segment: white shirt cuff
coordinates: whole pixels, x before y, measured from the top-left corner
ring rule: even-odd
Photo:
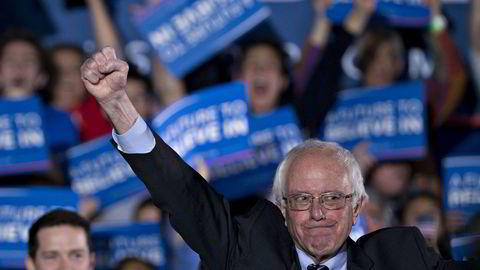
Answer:
[[[142,154],[151,152],[155,146],[155,139],[150,129],[142,118],[138,117],[135,122],[133,126],[126,132],[122,134],[118,134],[112,129],[112,136],[113,140],[117,143],[117,148],[121,151],[128,154]]]

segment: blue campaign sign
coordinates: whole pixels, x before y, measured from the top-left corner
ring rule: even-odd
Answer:
[[[199,0],[164,0],[155,6],[146,8],[142,11],[137,12],[134,17],[135,23],[156,51],[161,59],[176,76],[182,76],[206,60],[218,51],[222,49],[267,18],[270,14],[269,8],[263,5],[257,0],[247,0],[235,1],[231,0],[221,1]]]
[[[67,151],[68,165],[68,173],[71,179],[71,185],[73,190],[81,196],[92,196],[99,199],[102,207],[106,207],[130,196],[147,190],[142,182],[136,176],[128,164],[109,141],[110,136],[106,136],[77,146],[72,148]]]
[[[377,12],[388,18],[393,25],[413,27],[420,27],[424,26],[429,22],[430,16],[430,11],[423,1],[411,0],[376,0],[376,12]],[[342,23],[347,15],[353,7],[352,0],[333,0],[332,5],[327,11],[327,16],[335,23]]]
[[[43,171],[50,167],[49,153],[43,128],[44,124],[43,107],[41,101],[36,97],[18,100],[6,100],[0,99],[0,175],[39,171]]]
[[[424,86],[422,82],[410,82],[379,88],[351,89],[340,93],[337,101],[327,116],[320,130],[319,137],[324,140],[337,142],[351,150],[358,142],[367,141],[371,143],[369,151],[378,159],[394,159],[417,158],[423,157],[425,153],[426,138],[424,98]]]
[[[248,103],[244,83],[231,83],[202,90],[177,102],[158,115],[152,122],[153,129],[186,161],[192,166],[196,166],[195,162],[199,157],[205,162],[209,169],[210,179],[215,188],[229,198],[236,198],[263,190],[271,185],[276,166],[290,149],[303,140],[293,108],[284,108],[262,116],[251,116],[248,111]]]
[[[443,164],[445,209],[450,210],[455,210],[467,213],[470,215],[480,211],[480,156],[452,156],[444,159]]]
[[[93,247],[96,254],[96,269],[100,270],[115,269],[115,266],[125,258],[139,258],[150,263],[155,266],[155,269],[160,270],[167,269],[167,265],[166,244],[164,238],[161,233],[160,224],[156,223],[140,223],[142,224],[102,225],[94,225],[92,228],[92,233]]]
[[[480,234],[476,233],[477,234],[469,234],[455,235],[451,237],[450,242],[452,253],[452,259],[462,261],[472,259],[478,259],[478,248],[480,244]]]
[[[207,160],[208,166],[210,170],[212,185],[226,197],[232,199],[265,191],[270,189],[272,184],[276,168],[291,148],[302,142],[304,138],[299,128],[298,121],[293,108],[289,107],[285,107],[261,116],[249,116],[250,132],[248,136],[248,144],[240,151],[226,158],[214,160]]]
[[[226,156],[245,148],[248,143],[249,124],[247,116],[248,112],[248,105],[245,86],[241,83],[232,83],[201,90],[195,94],[188,96],[173,104],[156,116],[152,122],[152,127],[162,138],[168,144],[186,161],[193,166],[197,155],[208,160]]]
[[[57,208],[64,208],[74,211],[77,209],[78,197],[74,192],[67,188],[41,188],[37,187],[33,188],[0,188],[0,269],[24,269],[24,261],[27,255],[28,230],[32,223],[39,217],[47,212]]]

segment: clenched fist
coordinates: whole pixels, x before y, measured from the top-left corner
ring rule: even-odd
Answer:
[[[121,134],[129,130],[133,125],[139,116],[133,105],[129,99],[126,93],[127,77],[129,68],[127,63],[117,58],[114,49],[110,47],[105,47],[90,58],[85,61],[81,68],[81,78],[88,92],[94,96],[105,112],[108,116],[117,132]]]
[[[119,92],[125,92],[128,70],[129,68],[127,63],[117,58],[114,49],[110,47],[105,47],[90,58],[85,61],[81,68],[81,72],[82,80],[87,90],[91,94],[101,103],[119,94]]]

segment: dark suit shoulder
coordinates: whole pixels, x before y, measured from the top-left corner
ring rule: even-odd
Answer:
[[[428,247],[426,242],[418,228],[414,227],[391,227],[378,230],[360,237],[357,241],[355,245],[371,258],[374,262],[376,269],[455,269],[476,269],[477,264],[473,262],[462,262],[445,260],[430,247]]]
[[[251,219],[254,215],[262,214],[271,215],[277,219],[283,219],[283,216],[280,210],[276,205],[269,201],[265,199],[260,198],[250,203],[249,207],[243,209],[243,211],[239,211],[240,208],[235,203],[231,204],[232,213],[237,216],[240,216]]]
[[[357,245],[361,247],[366,254],[372,254],[381,258],[386,258],[391,257],[391,259],[397,260],[403,257],[406,259],[409,258],[418,258],[420,262],[424,259],[435,264],[441,258],[431,248],[427,247],[426,242],[417,227],[389,227],[372,232],[361,237],[357,241]]]
[[[271,202],[264,199],[259,199],[251,209],[243,214],[235,216],[234,220],[239,224],[235,227],[238,229],[238,258],[235,264],[235,269],[257,269],[261,265],[270,269],[284,269],[285,266],[290,266],[293,262],[294,258],[292,255],[293,242],[289,234],[282,214],[279,208]]]
[[[267,200],[263,199],[258,199],[252,207],[245,211],[241,213],[235,211],[234,219],[240,224],[241,224],[244,229],[256,231],[261,231],[266,230],[262,233],[266,233],[274,231],[279,231],[289,233],[286,229],[285,222],[284,218],[279,208],[274,204]]]
[[[420,233],[417,227],[413,227],[402,226],[400,227],[391,227],[380,229],[362,236],[357,240],[357,244],[363,246],[371,244],[377,241],[399,240],[400,239],[406,240],[411,238]]]

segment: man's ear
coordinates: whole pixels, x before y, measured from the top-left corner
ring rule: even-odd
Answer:
[[[25,259],[25,266],[27,270],[35,270],[35,265],[32,258],[29,256],[28,255]]]
[[[278,206],[280,209],[284,218],[284,222],[285,226],[289,227],[288,226],[287,221],[288,219],[287,214],[287,210],[288,212],[286,204],[283,202],[279,205]]]
[[[357,224],[356,223],[357,218],[361,210],[366,202],[366,201],[365,197],[360,197],[356,203],[353,209],[353,225]]]
[[[280,206],[281,211],[283,216],[285,219],[286,221],[287,217],[287,209],[285,204],[283,202]]]
[[[280,210],[285,220],[285,224],[286,223],[287,217],[287,210],[286,205],[284,201],[279,202],[277,201],[271,201],[275,203],[275,204]],[[274,200],[274,198],[271,199]]]

